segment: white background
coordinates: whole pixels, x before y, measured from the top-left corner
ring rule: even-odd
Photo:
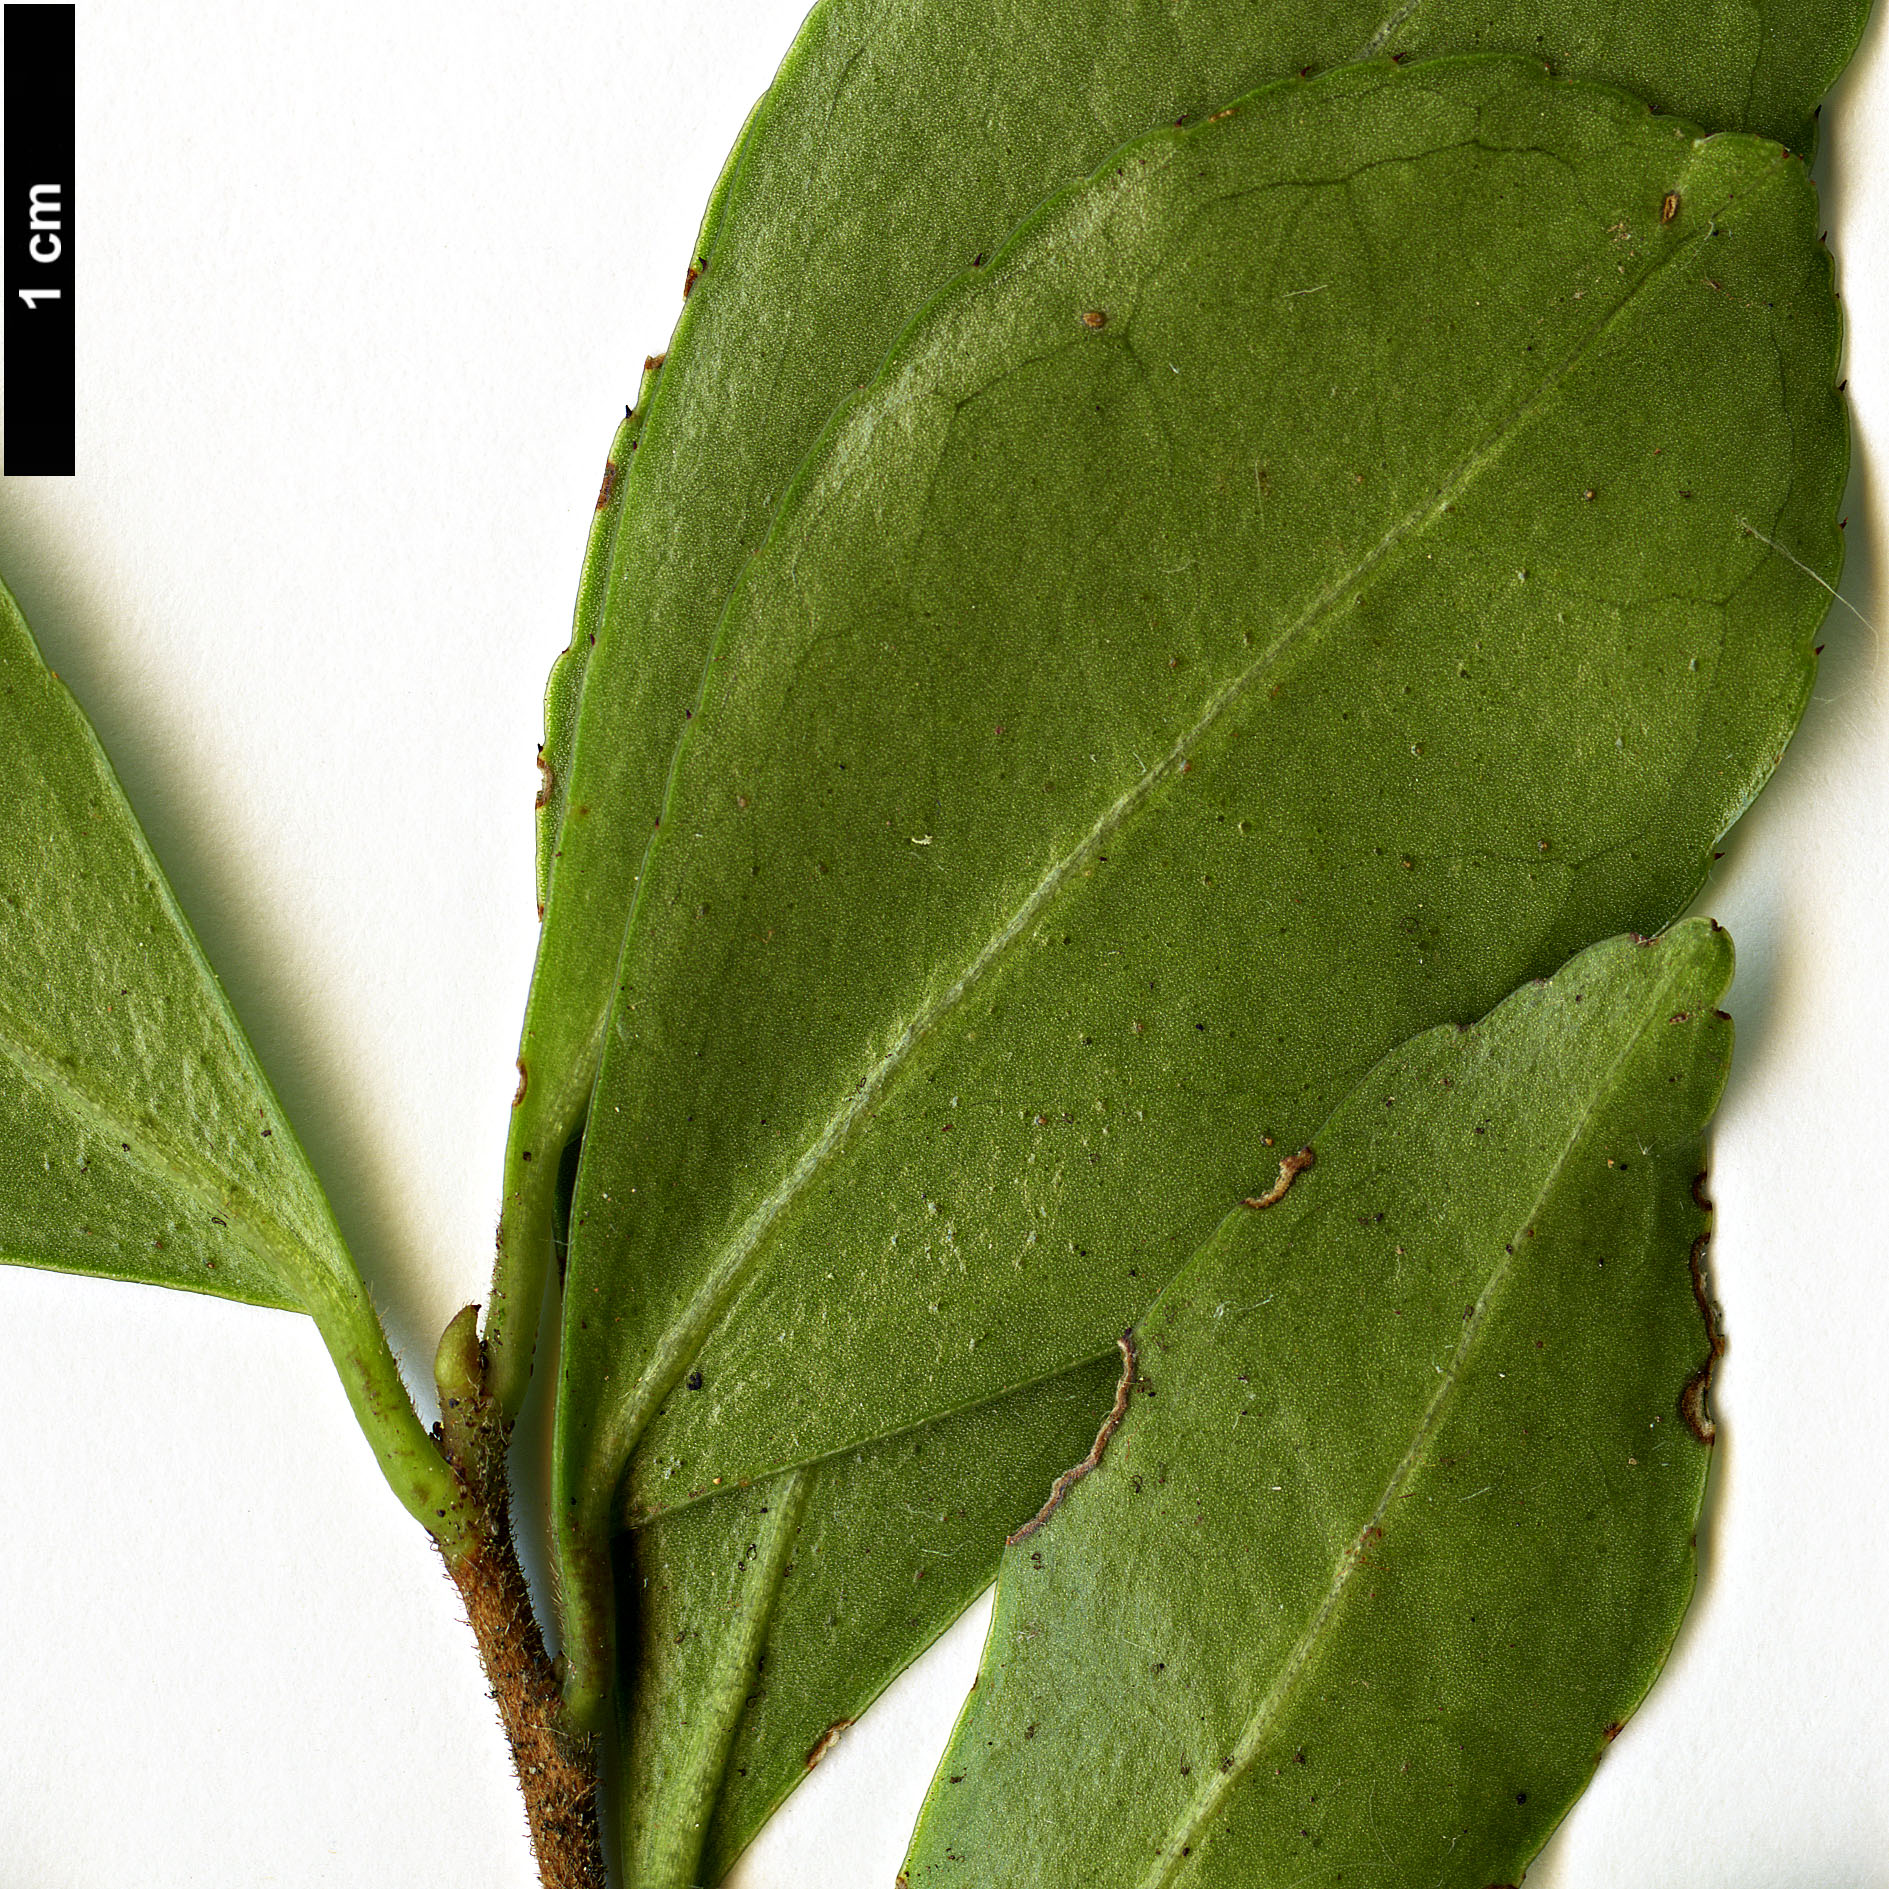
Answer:
[[[81,1],[79,41],[79,478],[0,484],[0,561],[53,663],[87,707],[328,1188],[413,1379],[424,1380],[434,1334],[486,1281],[517,1030],[534,944],[531,810],[543,675],[562,643],[605,448],[644,355],[665,345],[702,204],[745,113],[789,43],[803,0],[509,6]],[[381,1483],[311,1327],[292,1315],[0,1267],[0,1889],[230,1889],[255,1884],[521,1889],[535,1881],[502,1743],[454,1597],[425,1541]],[[1825,116],[1827,210],[1848,304],[1857,452],[1847,577],[1815,703],[1776,783],[1736,834],[1706,902],[1739,942],[1739,1060],[1717,1133],[1715,1278],[1732,1334],[1701,1592],[1671,1669],[1530,1881],[1564,1889],[1852,1889],[1889,1883],[1889,1550],[1875,1371],[1889,1335],[1880,1211],[1889,1019],[1881,940],[1889,893],[1889,671],[1878,654],[1879,459],[1889,434],[1889,49],[1880,26]],[[742,1865],[742,1889],[887,1884],[981,1643],[982,1605],[840,1744]]]

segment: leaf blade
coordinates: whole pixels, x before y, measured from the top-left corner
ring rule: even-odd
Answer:
[[[1045,196],[1081,176],[1123,138],[1188,113],[1209,112],[1256,82],[1370,53],[1502,51],[1554,58],[1561,72],[1623,84],[1663,108],[1712,124],[1807,140],[1809,110],[1851,53],[1867,14],[1866,0],[1736,10],[1705,0],[1599,18],[1584,4],[1338,6],[1306,17],[1287,7],[1193,6],[1180,18],[1101,4],[1059,18],[1049,43],[1016,58],[1007,10],[828,2],[816,8],[742,135],[710,206],[670,364],[628,481],[594,688],[585,687],[580,723],[596,732],[552,736],[586,817],[551,821],[566,861],[554,882],[546,844],[540,898],[548,910],[519,1059],[529,1074],[508,1144],[500,1268],[488,1330],[500,1395],[511,1410],[522,1399],[549,1237],[551,1172],[585,1117],[625,921],[676,738],[693,701],[714,626],[747,553],[758,547],[778,497],[835,406],[874,371],[910,313],[973,257],[992,251]],[[878,205],[862,236],[861,202]]]
[[[1767,774],[1802,706],[1823,592],[1742,535],[1753,509],[1829,564],[1844,456],[1831,308],[1800,168],[1733,137],[1690,144],[1625,101],[1508,66],[1446,62],[1265,90],[1222,124],[1136,146],[1186,200],[1194,152],[1246,125],[1313,178],[1319,110],[1350,140],[1370,105],[1393,154],[1423,146],[1439,115],[1509,153],[1451,199],[1461,214],[1378,269],[1414,286],[1403,305],[1293,295],[1292,359],[1374,317],[1347,393],[1360,416],[1386,408],[1374,362],[1436,361],[1363,529],[1351,517],[1353,433],[1333,431],[1332,507],[1298,493],[1268,527],[1263,480],[1235,489],[1254,442],[1232,451],[1244,386],[1170,342],[1207,390],[1205,413],[1127,458],[1161,467],[1160,439],[1208,440],[1205,459],[1107,498],[1106,529],[1199,567],[1151,638],[1105,597],[1121,569],[995,515],[1021,472],[1057,451],[1045,517],[1066,516],[1109,453],[1106,428],[1077,423],[1122,358],[1076,311],[1133,305],[1134,233],[1169,226],[1138,197],[1141,158],[1065,199],[987,273],[953,292],[830,439],[740,594],[639,895],[654,918],[632,931],[602,1105],[622,1116],[585,1162],[572,1264],[607,1312],[567,1354],[565,1486],[594,1500],[653,1411],[656,1455],[735,1478],[825,1453],[1094,1355],[1178,1258],[1179,1229],[1261,1180],[1226,1157],[1234,1115],[1292,1139],[1396,1030],[1478,1010],[1597,931],[1654,928],[1692,895],[1713,841]],[[1079,376],[991,423],[1013,434],[956,468],[951,523],[976,554],[951,564],[924,429],[1014,357]],[[894,1248],[926,1241],[925,1174],[949,1174],[950,1151],[980,1238],[972,1358],[943,1298],[915,1307]],[[1098,1177],[1100,1140],[1061,1153],[1055,1198],[1030,1196],[1028,1085],[1062,1116],[1162,1097],[1167,1121],[1129,1144]],[[1291,635],[1262,695],[1246,650],[1213,640],[1247,608],[1246,572],[1284,560],[1300,593],[1284,619],[1342,625],[1333,659]],[[1488,413],[1555,414],[1477,507],[1463,474],[1493,462],[1465,408],[1452,356],[1473,333],[1514,380],[1476,388]],[[1065,923],[1087,931],[1075,969],[1016,971],[981,1050],[962,972],[1012,948],[1052,898],[1062,914],[1031,946],[1045,965]],[[1179,994],[1147,1002],[1166,1061],[1132,1065],[1140,1001],[1109,951],[1150,953],[1150,926],[1167,952],[1208,936],[1223,954],[1170,959]],[[1529,174],[1555,113],[1582,181],[1567,225],[1492,181],[1505,161]],[[1665,368],[1672,357],[1719,364],[1703,434],[1743,442],[1716,489],[1687,433],[1700,404]],[[948,665],[958,779],[905,780],[932,740],[933,661]],[[1003,622],[1007,587],[1029,597],[1064,642],[1015,650],[967,625]],[[1046,792],[1094,746],[1128,783],[1061,815]],[[1184,710],[1123,667],[1123,650],[1159,674],[1162,647],[1182,651]],[[822,1371],[775,1372],[775,1333],[817,1334]],[[1013,1267],[1039,1205],[1071,1257]],[[1282,429],[1327,385],[1317,355],[1273,407]],[[1108,845],[1151,781],[1177,811]],[[1263,809],[1272,824],[1256,861],[1215,829]],[[984,729],[1035,739],[1000,804],[991,777],[1011,763]],[[955,849],[961,902],[935,890],[925,837]],[[1371,234],[1383,249],[1411,196],[1395,170]],[[1109,1027],[1105,1081],[1084,1073],[1088,1015]],[[1263,229],[1244,245],[1203,237],[1208,261],[1277,251]],[[1110,1279],[1079,1268],[1094,1234],[1123,1257]],[[1046,1349],[1064,1285],[1080,1275],[1083,1301]],[[714,1395],[667,1397],[693,1359]],[[798,1196],[827,1153],[845,1150],[820,1195]],[[1320,281],[1349,254],[1343,231],[1317,257]],[[960,1086],[984,1119],[941,1120]],[[1083,218],[1104,260],[1081,281]],[[1671,596],[1673,570],[1697,571],[1698,600]],[[1243,991],[1257,980],[1277,1015],[1253,1014]],[[1480,239],[1514,276],[1477,272]],[[1656,427],[1685,471],[1646,453]],[[1597,465],[1613,510],[1588,509]],[[780,744],[796,715],[818,739]],[[1501,654],[1526,624],[1526,659]]]
[[[1571,56],[1561,62],[1563,70],[1578,72],[1602,72],[1623,80],[1641,91],[1651,91],[1660,101],[1682,110],[1689,110],[1716,123],[1726,123],[1724,103],[1715,104],[1704,94],[1688,93],[1682,89],[1673,93],[1660,90],[1659,83],[1650,79],[1648,66],[1629,66],[1620,62],[1607,62],[1614,57],[1610,53],[1602,58],[1602,50],[1590,45],[1575,46],[1574,40],[1567,41]],[[1431,28],[1440,19],[1447,16],[1432,12],[1416,21],[1407,20],[1410,9],[1405,9],[1405,22],[1412,28],[1405,34],[1402,49],[1427,53],[1460,49],[1457,42],[1451,42],[1447,36],[1422,38],[1422,34]],[[658,1500],[649,1466],[662,1461],[664,1470],[673,1470],[680,1451],[675,1451],[665,1459],[665,1453],[659,1449],[653,1449],[639,1458],[637,1471],[638,1485],[648,1500]],[[739,299],[742,288],[739,278],[739,267],[732,271],[719,264],[711,289],[716,293],[728,293],[733,275],[733,292]],[[817,274],[825,285],[838,281],[844,282],[844,271],[850,264],[848,257],[829,257]],[[1842,43],[1846,51],[1856,26],[1861,25],[1861,21],[1852,21],[1848,25],[1829,32],[1829,47]],[[914,154],[911,162],[898,167],[904,177],[923,178],[926,174],[924,163]],[[679,364],[684,376],[688,375],[689,347],[685,342],[680,347],[671,369],[673,373]],[[688,411],[688,381],[685,377],[679,384],[682,391],[682,404],[676,408],[676,414],[683,417]],[[1801,16],[1792,24],[1809,26],[1813,37],[1824,27]],[[1714,60],[1709,57],[1698,62],[1695,74],[1710,74]],[[945,72],[958,72],[965,62],[945,59],[942,64]],[[625,1491],[631,1510],[637,1507],[638,1498],[637,1489]],[[767,137],[774,133],[765,124],[765,111],[763,111],[763,148]],[[1063,1456],[1047,1455],[1044,1464],[1068,1460]],[[714,295],[710,295],[709,319],[714,319]],[[805,77],[805,68],[798,74],[793,74],[794,83]],[[1568,944],[1575,943],[1575,935],[1568,935],[1561,943]],[[1624,905],[1612,905],[1615,912],[1631,908]],[[1522,962],[1513,967],[1519,976],[1524,967]],[[1771,122],[1773,128],[1781,128],[1781,118]],[[790,83],[790,76],[784,74],[782,88]],[[672,629],[674,613],[665,628]],[[823,159],[810,159],[810,164],[817,164]],[[1691,75],[1680,84],[1691,83]],[[1744,123],[1751,123],[1750,117],[1744,117]],[[1779,43],[1773,38],[1765,43]],[[658,494],[654,502],[662,503]],[[1650,922],[1643,917],[1637,922]],[[892,306],[892,302],[884,302],[884,306]],[[1805,51],[1801,44],[1797,51]],[[737,213],[737,227],[739,227],[739,213]],[[773,423],[773,416],[769,416],[769,423]],[[1732,113],[1732,117],[1738,117],[1738,113]],[[842,322],[838,327],[847,327]],[[909,1656],[910,1646],[905,1651]],[[1676,38],[1684,38],[1682,33]],[[704,310],[697,310],[698,315]]]
[[[1143,1321],[1140,1394],[1103,1464],[1040,1534],[1008,1551],[984,1671],[934,1786],[906,1867],[915,1886],[1023,1867],[1041,1882],[1252,1882],[1303,1867],[1443,1871],[1442,1882],[1516,1881],[1663,1660],[1693,1585],[1692,1544],[1708,1455],[1682,1423],[1684,1391],[1712,1350],[1693,1282],[1709,1219],[1692,1190],[1731,1047],[1729,1022],[1712,1011],[1732,968],[1724,934],[1695,922],[1650,946],[1622,940],[1591,948],[1543,988],[1523,990],[1470,1032],[1432,1032],[1389,1057],[1318,1133],[1319,1166],[1273,1214],[1229,1221]],[[1128,1620],[1129,1656],[1094,1658],[1102,1619]],[[1066,1812],[1072,1790],[1088,1799],[1046,1831],[1030,1815],[1049,1791]]]

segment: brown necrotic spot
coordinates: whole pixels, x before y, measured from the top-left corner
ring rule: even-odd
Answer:
[[[1275,1205],[1287,1192],[1298,1175],[1314,1166],[1316,1157],[1310,1144],[1280,1161],[1278,1178],[1270,1189],[1261,1196],[1243,1198],[1242,1205],[1258,1212]]]

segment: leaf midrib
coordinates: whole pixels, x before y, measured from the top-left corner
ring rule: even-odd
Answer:
[[[1715,233],[1717,217],[1776,177],[1788,159],[1780,154],[1746,190],[1733,190],[1718,203],[1698,234],[1685,238],[1643,273],[1627,292],[1458,463],[1429,499],[1406,511],[1365,555],[1325,587],[1263,653],[1216,693],[1195,723],[1102,814],[1081,841],[1049,869],[1006,924],[991,936],[950,988],[912,1019],[772,1190],[756,1205],[721,1251],[679,1317],[669,1325],[611,1422],[599,1429],[597,1453],[620,1471],[656,1408],[694,1362],[741,1285],[767,1236],[808,1183],[843,1147],[918,1045],[935,1031],[1105,841],[1180,771],[1191,750],[1289,651],[1333,617],[1346,594],[1372,574],[1401,545],[1438,521],[1508,443],[1524,429],[1601,342],[1636,309],[1645,294]],[[685,748],[700,729],[699,714],[678,745],[670,776],[672,792]],[[646,849],[636,905],[647,886],[652,859]]]
[[[810,1466],[787,1472],[771,1497],[772,1517],[757,1527],[756,1560],[746,1592],[722,1609],[735,1616],[734,1631],[716,1636],[718,1660],[702,1686],[685,1743],[669,1757],[673,1775],[666,1781],[672,1812],[636,1860],[642,1876],[657,1884],[699,1880],[702,1852],[748,1702],[749,1693],[818,1472]]]
[[[1514,1276],[1526,1229],[1534,1225],[1564,1174],[1568,1160],[1584,1138],[1602,1101],[1615,1093],[1619,1072],[1636,1051],[1647,1031],[1668,1006],[1657,998],[1669,985],[1660,980],[1640,1022],[1595,1086],[1480,1294],[1435,1393],[1418,1422],[1411,1441],[1366,1521],[1354,1534],[1322,1601],[1282,1662],[1273,1683],[1249,1717],[1227,1765],[1213,1771],[1182,1815],[1170,1826],[1154,1864],[1143,1877],[1137,1889],[1166,1889],[1175,1879],[1187,1850],[1198,1849],[1204,1830],[1218,1817],[1227,1797],[1252,1767],[1261,1747],[1287,1709],[1293,1689],[1363,1563],[1358,1548],[1373,1527],[1381,1527],[1394,1502],[1423,1465],[1425,1453],[1461,1385],[1463,1371],[1484,1338],[1493,1301]]]

